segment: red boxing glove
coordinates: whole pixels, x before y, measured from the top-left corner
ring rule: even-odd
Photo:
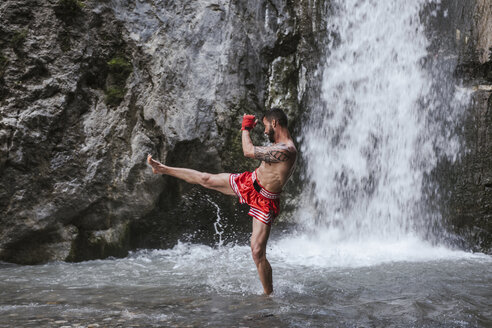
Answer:
[[[252,129],[256,126],[257,123],[254,115],[248,115],[244,114],[243,117],[241,130],[248,130],[248,131]]]

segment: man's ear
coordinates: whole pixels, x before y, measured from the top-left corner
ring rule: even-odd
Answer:
[[[272,127],[275,128],[277,124],[277,122],[274,118],[272,121]]]

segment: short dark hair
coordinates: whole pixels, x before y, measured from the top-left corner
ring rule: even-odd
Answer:
[[[265,117],[268,121],[276,120],[280,126],[285,127],[289,126],[288,125],[288,119],[286,115],[282,109],[278,108],[272,108],[262,116],[262,121]]]

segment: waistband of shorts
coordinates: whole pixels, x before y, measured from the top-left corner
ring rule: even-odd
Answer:
[[[252,178],[253,184],[257,183],[260,188],[260,190],[258,192],[263,196],[270,199],[279,199],[280,197],[280,193],[273,193],[267,190],[263,187],[261,185],[257,179],[256,171],[257,170],[253,171],[251,176]]]

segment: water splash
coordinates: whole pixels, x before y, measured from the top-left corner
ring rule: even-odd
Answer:
[[[218,247],[222,247],[224,243],[222,236],[224,232],[224,225],[221,221],[221,215],[220,207],[207,196],[206,197],[207,201],[213,205],[216,209],[217,213],[216,220],[214,223],[214,228],[216,236],[218,236],[218,241],[217,245]]]
[[[425,5],[435,1],[407,1],[345,0],[333,2],[334,12],[329,21],[329,39],[327,45],[327,57],[322,66],[322,93],[319,103],[314,104],[309,118],[304,126],[301,151],[307,164],[305,178],[309,183],[298,216],[307,229],[326,229],[332,232],[324,236],[331,241],[344,241],[383,240],[391,242],[422,235],[440,219],[438,214],[423,213],[423,197],[422,188],[425,176],[435,167],[439,156],[455,157],[461,142],[451,131],[468,101],[468,95],[457,91],[453,79],[438,81],[432,77],[437,75],[423,65],[429,58],[428,50],[429,44],[421,18]]]

